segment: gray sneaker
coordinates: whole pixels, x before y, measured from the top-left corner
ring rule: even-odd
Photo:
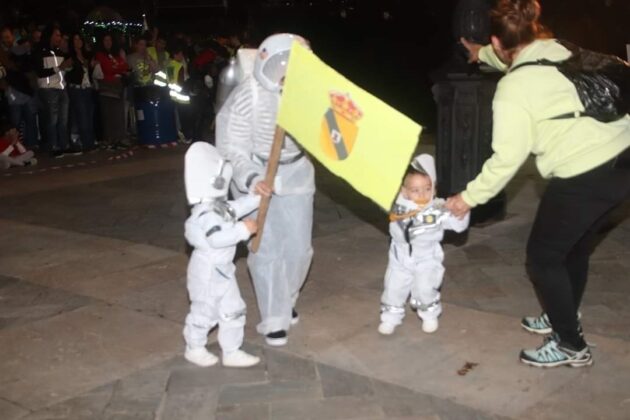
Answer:
[[[544,343],[536,349],[530,349],[522,350],[519,357],[521,362],[528,365],[536,367],[546,368],[562,366],[579,367],[589,366],[593,364],[593,361],[589,346],[585,346],[582,350],[577,351],[560,346],[560,340],[556,333],[546,337]]]
[[[521,323],[522,328],[532,333],[544,335],[552,333],[552,327],[549,319],[546,313],[542,313],[539,317],[526,317],[522,318]]]
[[[542,335],[546,335],[552,333],[552,326],[550,321],[546,313],[542,313],[539,317],[526,317],[522,318],[521,323],[522,328],[523,328],[529,332]],[[577,315],[579,321],[581,318],[581,314],[579,311]]]

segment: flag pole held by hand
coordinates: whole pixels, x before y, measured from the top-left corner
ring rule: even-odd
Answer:
[[[274,186],[274,182],[279,164],[280,156],[286,131],[279,126],[276,126],[272,147],[267,165],[267,169],[265,177],[265,183],[273,190]],[[258,251],[263,234],[265,221],[271,198],[271,196],[267,197],[263,196],[259,207],[257,219],[258,231],[252,242],[252,252],[256,253]]]

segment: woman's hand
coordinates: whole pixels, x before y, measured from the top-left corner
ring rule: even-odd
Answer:
[[[447,209],[455,216],[461,219],[472,209],[463,199],[461,193],[454,196],[448,198],[446,204]]]
[[[479,50],[483,47],[481,46],[483,45],[472,42],[467,41],[464,37],[460,37],[460,41],[464,47],[465,47],[469,54],[468,61],[470,63],[475,63],[479,61]]]

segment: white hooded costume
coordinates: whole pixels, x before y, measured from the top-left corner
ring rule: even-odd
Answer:
[[[444,200],[433,198],[430,202],[423,206],[404,198],[400,193],[393,207],[393,214],[402,215],[422,209],[419,213],[404,219],[391,222],[389,227],[391,238],[388,267],[385,275],[384,290],[381,299],[381,322],[394,326],[399,325],[405,315],[405,304],[411,294],[410,305],[423,321],[436,321],[442,311],[440,292],[444,271],[443,263],[444,254],[440,243],[446,229],[463,232],[469,224],[469,216],[459,220],[446,210]],[[432,184],[432,194],[435,195],[436,171],[433,156],[422,154],[413,159],[411,167],[429,176]],[[393,332],[393,328],[390,332],[381,332],[387,334]]]
[[[313,253],[311,244],[313,209],[313,197],[315,190],[313,166],[295,142],[287,134],[282,148],[279,167],[259,249],[257,253],[249,252],[248,265],[252,277],[261,316],[257,331],[262,334],[289,330],[292,318],[292,312],[311,263]],[[253,190],[258,182],[264,180],[266,165],[272,146],[282,85],[291,46],[294,41],[307,45],[303,38],[290,34],[277,34],[269,37],[259,46],[254,65],[253,75],[245,79],[231,93],[216,118],[216,142],[218,150],[234,164],[233,190],[237,195]]]
[[[208,333],[215,325],[219,325],[218,340],[224,355],[224,365],[226,354],[236,352],[242,346],[245,321],[246,305],[241,297],[235,277],[235,266],[233,262],[238,242],[247,240],[251,235],[245,224],[237,220],[253,211],[259,206],[260,196],[248,195],[233,201],[227,201],[227,195],[232,172],[232,165],[222,158],[214,147],[204,142],[196,142],[191,145],[185,156],[185,180],[187,200],[192,207],[190,216],[185,223],[185,238],[193,248],[187,271],[187,286],[191,303],[190,311],[186,318],[185,327],[183,331],[188,350],[198,350],[204,353]]]

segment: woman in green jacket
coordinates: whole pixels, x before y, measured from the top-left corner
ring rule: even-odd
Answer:
[[[521,64],[540,60],[563,61],[571,55],[570,51],[552,39],[546,39],[546,33],[538,22],[541,7],[536,0],[500,0],[491,13],[491,44],[484,47],[461,40],[469,52],[471,61],[481,61],[507,72],[498,85],[493,101],[493,154],[485,163],[480,174],[466,186],[466,190],[448,199],[447,206],[456,215],[462,216],[474,207],[485,203],[504,188],[530,154],[534,153],[539,173],[550,180],[540,202],[527,246],[527,269],[543,309],[541,317],[525,317],[521,325],[529,331],[541,334],[550,334],[540,348],[521,351],[521,362],[538,367],[571,366],[575,367],[592,365],[592,357],[580,326],[578,312],[587,279],[589,258],[596,244],[596,235],[610,211],[630,196],[630,168],[628,163],[630,146],[630,119],[628,115],[613,122],[605,123],[583,116],[558,119],[553,117],[585,111],[574,85],[554,67],[532,65],[516,68]]]

